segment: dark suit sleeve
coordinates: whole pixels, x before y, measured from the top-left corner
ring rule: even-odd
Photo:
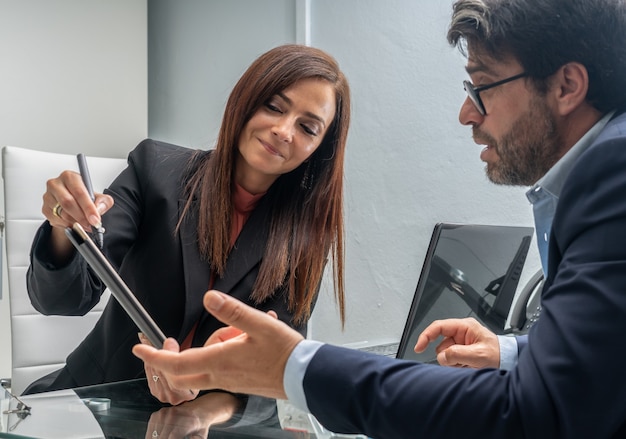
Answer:
[[[77,316],[84,315],[97,304],[104,289],[103,285],[97,277],[83,276],[87,269],[87,264],[76,252],[70,261],[63,267],[57,267],[51,262],[52,258],[47,251],[51,233],[51,225],[46,221],[37,231],[33,241],[30,257],[30,265],[26,275],[27,289],[31,303],[36,310],[45,315],[70,315]]]
[[[580,158],[565,183],[554,220],[549,253],[549,275],[542,294],[543,315],[529,333],[527,346],[521,351],[517,367],[511,371],[454,369],[382,358],[325,345],[315,355],[306,372],[304,386],[309,409],[330,431],[363,432],[376,439],[417,437],[434,438],[458,437],[469,438],[590,438],[624,437],[626,431],[626,352],[623,348],[626,330],[626,141],[621,137],[612,137],[590,147]]]
[[[105,286],[77,253],[69,263],[62,267],[55,266],[47,250],[49,243],[51,227],[46,220],[37,232],[31,249],[30,264],[27,274],[27,284],[29,296],[34,307],[44,315],[84,315],[98,303]],[[125,255],[136,239],[141,218],[142,206],[142,192],[141,181],[145,181],[148,177],[138,175],[150,168],[155,159],[151,157],[154,150],[151,140],[144,140],[129,154],[129,165],[104,192],[114,197],[115,205],[103,215],[102,219],[105,230],[104,251],[112,265],[119,268]]]

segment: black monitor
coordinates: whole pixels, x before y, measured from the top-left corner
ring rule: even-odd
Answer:
[[[429,324],[438,319],[474,317],[499,335],[507,332],[506,324],[532,238],[533,227],[440,223],[435,227],[427,252],[396,357],[434,363],[436,355],[435,350],[436,343],[432,343],[425,353],[416,354],[413,349],[418,336]]]

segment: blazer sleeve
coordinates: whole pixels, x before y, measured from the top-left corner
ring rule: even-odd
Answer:
[[[529,332],[527,346],[521,351],[517,367],[510,371],[456,369],[378,357],[331,346],[323,346],[313,358],[307,370],[303,383],[308,406],[321,423],[331,430],[345,432],[362,432],[377,439],[406,437],[521,438],[562,438],[623,437],[626,432],[626,350],[622,349],[626,332],[626,144],[625,137],[615,136],[590,147],[579,159],[566,181],[554,219],[549,252],[550,276],[542,293],[542,316]]]
[[[31,248],[30,263],[27,273],[27,288],[31,302],[37,311],[47,315],[84,315],[98,303],[105,286],[77,252],[67,265],[61,267],[53,265],[51,257],[47,250],[51,231],[50,225],[46,220],[37,231]],[[114,197],[115,205],[101,217],[106,231],[103,251],[114,267],[119,269],[124,257],[137,238],[139,225],[142,218],[142,205],[143,193],[142,182],[149,181],[149,173],[156,159],[152,140],[147,139],[140,143],[129,155],[129,165],[104,192]]]

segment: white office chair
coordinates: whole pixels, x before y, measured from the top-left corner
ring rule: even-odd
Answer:
[[[31,382],[63,366],[67,355],[79,344],[93,327],[109,297],[108,290],[103,296],[99,304],[87,315],[79,317],[45,316],[40,314],[33,308],[27,295],[25,275],[29,264],[29,254],[34,234],[44,219],[41,212],[42,198],[47,180],[56,176],[64,169],[78,169],[76,155],[45,152],[10,146],[2,148],[2,174],[4,181],[6,236],[6,255],[8,271],[9,299],[11,322],[12,366],[11,387],[14,394],[20,394]],[[94,191],[101,192],[126,166],[126,159],[116,158],[87,157]]]

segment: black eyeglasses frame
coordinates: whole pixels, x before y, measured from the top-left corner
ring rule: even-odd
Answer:
[[[513,76],[488,84],[476,87],[468,80],[463,81],[464,90],[465,90],[468,96],[479,112],[482,116],[486,116],[487,113],[481,98],[480,97],[480,92],[487,90],[524,77],[528,76],[527,72],[523,72]]]

